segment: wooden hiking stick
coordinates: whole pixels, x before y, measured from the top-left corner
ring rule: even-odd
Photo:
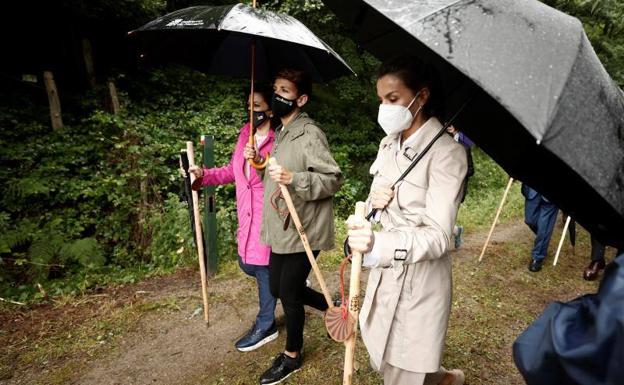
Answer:
[[[568,228],[570,224],[571,218],[569,215],[566,220],[562,234],[553,263],[553,266],[556,266],[560,253],[561,250],[565,239]]]
[[[290,214],[304,247],[305,251],[322,291],[326,301],[330,309],[334,307],[333,303],[324,279],[315,259],[310,246],[304,229],[296,211],[287,187],[283,184],[279,184],[282,195],[287,205]],[[270,158],[269,165],[277,165],[275,158]]]
[[[480,255],[478,261],[481,262],[486,250],[495,227],[507,197],[508,193],[510,189],[514,179],[510,177],[509,181],[505,190],[500,204],[491,227],[487,238]]]
[[[351,271],[349,289],[348,309],[355,322],[351,336],[345,342],[345,357],[343,377],[343,385],[351,385],[354,370],[355,358],[355,346],[357,335],[357,329],[360,306],[360,278],[362,263],[362,254],[358,252],[353,252],[351,262]],[[356,202],[355,215],[357,219],[365,220],[366,203],[362,202]]]
[[[192,201],[194,217],[196,240],[199,262],[202,292],[204,312],[204,319],[207,324],[209,322],[208,303],[208,296],[206,272],[204,257],[204,250],[203,235],[201,225],[201,217],[199,211],[199,204],[198,193],[196,190],[192,190]],[[190,166],[195,166],[193,143],[192,141],[187,141],[186,144],[188,157]],[[190,172],[191,184],[196,180],[195,175]]]

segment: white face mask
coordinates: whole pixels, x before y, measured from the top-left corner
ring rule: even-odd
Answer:
[[[418,109],[413,116],[409,109],[420,93],[420,90],[407,107],[401,105],[385,104],[379,104],[378,122],[386,134],[387,135],[392,135],[401,132],[410,127],[414,119],[418,114],[422,108],[422,104]]]

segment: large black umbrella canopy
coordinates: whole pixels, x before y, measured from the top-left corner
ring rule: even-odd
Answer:
[[[607,244],[624,246],[624,96],[608,75],[594,52],[579,20],[533,0],[323,0],[354,31],[356,42],[382,60],[401,54],[410,53],[424,58],[440,70],[446,95],[446,113],[451,114],[472,96],[470,104],[459,116],[455,125],[462,130],[511,175],[535,188]]]
[[[303,24],[289,15],[267,11],[242,4],[234,4],[223,6],[198,6],[182,9],[163,16],[129,33],[131,39],[136,39],[137,49],[140,59],[147,63],[163,63],[174,62],[188,65],[204,72],[241,77],[249,77],[251,72],[251,44],[256,43],[256,79],[264,81],[270,80],[277,70],[287,67],[302,69],[310,75],[313,81],[324,82],[353,72],[343,59],[328,45],[314,34]]]

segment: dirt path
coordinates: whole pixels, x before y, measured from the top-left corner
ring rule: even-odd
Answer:
[[[272,358],[284,345],[283,332],[278,340],[254,352],[240,355],[234,348],[234,343],[249,327],[257,311],[255,282],[240,273],[210,281],[211,323],[207,328],[198,310],[201,300],[198,294],[196,273],[189,269],[168,276],[152,278],[138,284],[106,289],[102,292],[76,299],[70,303],[44,305],[28,311],[5,312],[1,314],[0,353],[6,357],[0,361],[0,383],[8,385],[37,384],[83,384],[96,385],[129,384],[255,384],[260,373],[269,365]],[[454,305],[448,339],[445,366],[465,368],[470,384],[522,384],[511,360],[511,343],[551,299],[568,299],[595,289],[596,285],[579,280],[580,269],[584,264],[583,253],[565,255],[556,269],[547,267],[537,275],[525,271],[532,236],[524,224],[517,222],[498,227],[492,240],[492,246],[481,265],[475,262],[487,233],[468,234],[461,249],[454,251]],[[343,348],[326,338],[320,312],[310,310],[306,328],[306,366],[288,384],[340,384]],[[379,378],[368,369],[365,349],[359,344],[358,359],[361,368],[355,384],[379,384]],[[339,289],[336,270],[326,272],[329,288],[335,292]],[[278,304],[278,325],[282,322],[281,308]]]

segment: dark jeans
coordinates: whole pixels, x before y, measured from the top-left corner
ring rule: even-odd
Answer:
[[[269,271],[269,277],[271,293],[281,301],[285,314],[287,335],[286,350],[292,352],[299,352],[303,345],[303,331],[305,320],[304,304],[322,311],[327,310],[328,306],[322,294],[306,286],[306,280],[310,271],[311,267],[305,252],[289,254],[278,254],[272,252],[270,256]],[[319,251],[313,251],[315,258],[319,255]]]
[[[543,260],[547,253],[548,247],[553,231],[557,216],[558,210],[557,206],[548,201],[538,193],[523,184],[523,194],[525,197],[525,222],[536,235],[534,246],[532,253],[532,258],[538,260]]]
[[[275,320],[275,316],[276,298],[271,293],[269,286],[269,266],[264,266],[245,264],[239,255],[238,263],[242,270],[248,275],[255,278],[258,286],[259,308],[255,323],[256,328],[263,330],[268,330],[272,325]]]

